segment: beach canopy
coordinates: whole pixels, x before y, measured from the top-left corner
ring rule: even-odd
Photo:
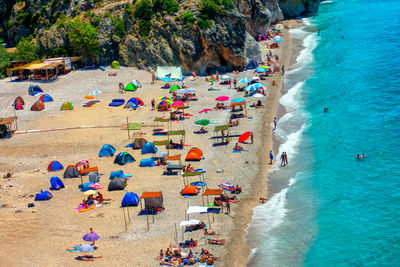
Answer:
[[[241,143],[245,142],[250,136],[251,134],[250,132],[246,132],[244,133],[239,137],[238,142]]]
[[[120,152],[116,157],[114,161],[115,164],[123,165],[128,164],[134,162],[135,162],[135,160],[129,153],[125,152]]]
[[[192,185],[188,185],[181,191],[181,195],[197,195],[199,192],[199,190],[196,186]]]
[[[139,166],[142,167],[154,167],[156,166],[153,158],[148,158],[146,159],[142,159]]]
[[[31,107],[31,111],[41,111],[46,108],[45,107],[45,106],[43,102],[39,100],[40,101],[36,101]]]
[[[132,147],[132,149],[142,149],[145,144],[148,143],[147,140],[141,137],[137,137],[134,141]]]
[[[48,191],[41,191],[41,192],[37,194],[34,200],[37,201],[44,201],[49,200],[53,197],[51,193]]]
[[[156,72],[156,78],[159,80],[165,79],[167,78],[172,80],[170,81],[177,80],[182,80],[182,68],[179,66],[158,66]]]
[[[18,96],[14,101],[14,103],[15,107],[18,103],[22,105],[26,104],[25,103],[22,97],[20,96]]]
[[[214,99],[217,101],[225,101],[229,100],[229,97],[227,96],[220,96]]]
[[[224,183],[217,186],[225,190],[230,191],[235,191],[235,186],[231,183]]]
[[[172,99],[170,97],[166,96],[163,96],[159,97],[159,100],[168,100],[172,102]]]
[[[136,194],[132,192],[126,192],[125,196],[123,198],[121,203],[121,207],[137,206],[138,205],[140,200],[137,194]]]
[[[231,101],[233,102],[231,103],[233,106],[238,105],[242,105],[246,103],[245,99],[241,98],[237,98]]]
[[[141,152],[141,154],[155,154],[157,152],[157,148],[150,142],[148,142],[142,147]]]
[[[244,83],[249,83],[250,81],[250,79],[246,78],[241,79],[239,82]]]
[[[79,172],[76,167],[75,165],[68,165],[68,166],[65,171],[63,177],[66,178],[72,178],[79,177]]]
[[[60,179],[59,177],[55,176],[53,176],[50,180],[51,187],[49,188],[52,190],[58,190],[65,187],[63,183]]]
[[[112,156],[114,156],[114,154],[116,150],[113,146],[109,144],[107,144],[103,145],[103,146],[99,152],[99,157]]]
[[[39,97],[39,101],[40,100],[43,102],[52,102],[53,100],[53,98],[48,94],[43,94]]]
[[[208,207],[200,206],[189,206],[187,210],[187,214],[198,213],[207,213],[208,209]]]
[[[199,160],[203,159],[203,153],[199,148],[195,147],[191,148],[193,149],[190,149],[185,159],[187,161],[201,161]]]
[[[28,89],[28,91],[29,95],[33,96],[40,93],[43,93],[42,89],[37,85],[33,84],[31,84]]]
[[[145,200],[144,201],[145,209],[155,209],[162,208],[163,206],[163,196],[161,191],[159,192],[143,192],[143,193],[140,198]]]
[[[61,107],[61,110],[71,110],[73,109],[73,105],[69,102],[64,102]]]
[[[144,105],[144,103],[141,99],[137,97],[135,97],[131,98],[130,100],[128,100],[127,104],[130,103],[132,103],[138,106],[140,106]]]
[[[254,84],[247,86],[243,89],[246,91],[254,91],[258,89]]]
[[[126,186],[127,182],[126,183],[126,178],[116,178],[111,180],[108,186],[108,191],[124,190]]]
[[[181,221],[180,224],[181,227],[186,226],[196,225],[200,224],[201,221],[197,219],[190,219],[192,220],[185,221]]]
[[[126,91],[136,91],[137,89],[136,84],[135,86],[132,82],[128,84],[124,89]]]
[[[57,161],[51,161],[50,164],[49,164],[47,169],[49,170],[47,171],[53,171],[62,170],[64,168],[62,164]]]
[[[194,123],[196,124],[206,126],[211,122],[207,119],[201,119],[203,120],[199,120]]]

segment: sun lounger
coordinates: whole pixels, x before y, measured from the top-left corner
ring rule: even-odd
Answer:
[[[182,170],[184,166],[182,165],[168,165],[167,168],[167,170],[172,170],[170,171],[175,170]]]

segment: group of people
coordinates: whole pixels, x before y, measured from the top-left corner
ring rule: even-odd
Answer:
[[[87,208],[92,205],[105,202],[104,201],[104,198],[102,194],[99,192],[98,191],[96,197],[92,196],[94,195],[89,195],[87,199],[83,199],[82,203],[80,204],[83,206],[86,208]]]
[[[172,112],[171,111],[170,116],[171,121],[178,121],[183,120],[185,119],[183,113],[180,113],[178,116],[176,112]]]
[[[281,166],[286,166],[288,163],[287,155],[286,152],[282,152],[280,159],[281,161]]]
[[[223,109],[227,109],[227,108],[223,103],[219,103],[219,101],[216,105],[216,109],[219,110]]]

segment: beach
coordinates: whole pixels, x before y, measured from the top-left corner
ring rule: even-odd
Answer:
[[[20,82],[0,81],[0,103],[2,107],[0,117],[15,116],[11,104],[18,95],[25,99],[25,110],[15,112],[18,117],[18,130],[12,138],[1,140],[0,161],[0,236],[3,243],[0,255],[3,264],[7,266],[36,265],[54,266],[58,265],[75,266],[81,263],[73,259],[80,253],[65,250],[85,242],[81,238],[92,228],[102,237],[96,242],[98,249],[92,254],[104,256],[92,263],[100,266],[113,265],[158,266],[159,262],[155,260],[160,250],[165,250],[176,239],[182,242],[182,231],[179,223],[185,219],[185,212],[188,206],[203,205],[201,195],[184,198],[179,193],[184,187],[182,176],[164,176],[162,167],[144,168],[138,166],[141,159],[151,157],[125,146],[141,135],[149,142],[164,140],[165,136],[152,136],[154,117],[169,117],[169,112],[151,111],[151,99],[169,95],[168,90],[159,88],[165,83],[161,81],[151,84],[151,73],[133,68],[122,68],[118,70],[77,70],[53,82],[37,84],[54,98],[54,102],[45,103],[46,109],[40,112],[30,111],[30,107],[39,97],[28,95],[29,81]],[[226,246],[207,245],[202,231],[185,233],[184,238],[198,240],[198,246],[195,251],[205,248],[220,258],[215,266],[244,266],[251,251],[245,238],[247,226],[251,221],[253,209],[259,202],[259,197],[267,197],[271,192],[267,190],[268,154],[270,149],[277,150],[273,140],[272,122],[277,113],[282,84],[282,75],[278,73],[262,82],[267,89],[265,97],[261,98],[264,108],[257,109],[249,107],[259,99],[247,98],[247,118],[239,118],[239,126],[230,128],[231,142],[225,146],[213,146],[213,126],[229,124],[230,110],[215,110],[215,98],[222,95],[229,96],[231,100],[244,94],[215,82],[213,88],[221,90],[209,91],[210,85],[203,76],[193,81],[185,79],[185,85],[195,89],[198,100],[189,103],[190,107],[185,111],[193,115],[183,121],[171,122],[171,130],[186,130],[184,150],[170,150],[170,155],[180,154],[183,161],[190,148],[197,147],[203,151],[204,160],[191,163],[195,169],[205,169],[204,178],[208,188],[216,188],[220,184],[226,182],[242,186],[242,193],[236,196],[241,201],[231,204],[231,214],[221,213],[216,215],[196,214],[190,216],[206,222],[209,230],[219,233],[218,238],[226,239]],[[111,199],[110,204],[81,213],[75,209],[85,196],[79,190],[80,178],[62,179],[63,171],[47,172],[48,164],[55,159],[66,167],[83,159],[88,160],[91,166],[97,166],[101,175],[100,183],[106,188],[101,191],[105,197]],[[141,206],[129,208],[129,222],[125,230],[124,214],[119,205],[126,191],[135,192],[140,196],[144,191],[162,191],[165,211],[149,218],[149,231],[147,227],[146,216],[137,216]],[[283,40],[281,47],[275,50],[281,60],[280,64],[289,69],[292,62],[292,43],[288,30],[296,25],[298,21],[284,21]],[[114,157],[98,157],[99,150],[105,144],[110,144],[116,148],[116,153],[127,151],[136,159],[135,163],[120,166],[113,163]],[[49,188],[49,178],[56,175],[64,181],[65,188],[59,191],[52,191],[53,197],[50,201],[40,202],[33,201],[35,193]],[[125,174],[132,174],[124,191],[107,192],[110,171],[123,170]],[[146,104],[136,110],[107,106],[113,98],[122,98],[126,100],[137,96]],[[247,131],[254,131],[254,144],[242,144],[245,150],[240,153],[231,153],[237,137]],[[127,84],[134,79],[141,81],[143,87],[134,92],[119,93],[118,88],[120,82]],[[83,97],[93,90],[102,91],[96,97],[100,102],[91,107],[81,107],[86,101]],[[201,128],[193,122],[202,119],[207,119],[215,123],[204,127],[208,134],[193,134]],[[128,122],[144,123],[140,130],[125,131],[120,127]],[[237,79],[254,76],[253,69],[236,75],[226,74]],[[61,105],[68,100],[74,106],[74,110],[60,110]],[[264,57],[266,41],[259,43]],[[213,109],[205,113],[198,112],[205,108]],[[8,173],[12,173],[11,178],[1,178]],[[163,146],[158,146],[159,151],[167,151]],[[109,72],[116,72],[117,76],[108,76]],[[28,203],[34,203],[36,207],[28,208]],[[175,142],[179,142],[181,137],[173,137]],[[192,183],[196,178],[189,178]]]

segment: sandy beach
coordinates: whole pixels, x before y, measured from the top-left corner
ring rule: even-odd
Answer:
[[[28,96],[29,81],[11,82],[7,79],[0,81],[0,117],[15,116],[11,104],[18,95],[25,100],[25,110],[15,112],[18,117],[18,132],[10,139],[0,140],[0,236],[2,243],[0,258],[4,266],[42,265],[49,266],[76,266],[82,263],[73,259],[83,253],[66,251],[66,249],[84,243],[82,237],[92,227],[101,237],[96,243],[98,249],[92,253],[104,257],[88,264],[100,266],[159,266],[159,262],[155,259],[161,249],[165,250],[174,240],[176,226],[178,235],[178,241],[182,241],[182,232],[179,223],[185,219],[185,212],[188,206],[202,205],[201,195],[184,198],[179,193],[184,187],[181,175],[165,176],[163,167],[139,168],[139,161],[151,155],[141,155],[140,151],[125,147],[140,135],[150,142],[165,139],[165,136],[153,136],[153,119],[162,116],[169,117],[169,112],[151,111],[151,99],[170,94],[167,89],[161,89],[162,81],[151,84],[151,72],[132,68],[115,69],[117,76],[108,76],[109,70],[78,70],[50,83],[38,83],[42,90],[53,97],[54,102],[45,103],[46,109],[40,112],[30,111],[30,107],[39,96]],[[214,83],[213,88],[221,90],[209,91],[210,84],[202,76],[193,81],[185,79],[185,85],[196,89],[197,101],[190,102],[187,112],[194,115],[183,121],[171,122],[172,130],[186,130],[184,150],[170,150],[170,155],[181,154],[183,159],[191,147],[200,147],[206,159],[191,163],[195,169],[200,168],[207,170],[204,176],[209,188],[217,188],[218,184],[226,182],[240,185],[243,189],[237,197],[240,201],[231,205],[231,214],[221,213],[214,216],[215,220],[205,214],[190,215],[205,222],[210,230],[218,233],[220,238],[228,240],[225,246],[207,245],[202,231],[185,233],[185,239],[193,238],[200,243],[192,252],[199,253],[201,248],[205,248],[221,259],[214,266],[244,266],[251,251],[245,240],[247,224],[251,222],[252,210],[259,202],[259,198],[267,196],[268,151],[273,148],[272,122],[277,113],[282,84],[282,74],[278,74],[261,82],[267,87],[265,98],[246,98],[248,118],[240,118],[240,126],[231,128],[230,135],[238,136],[247,131],[254,131],[254,144],[242,144],[245,150],[240,153],[231,153],[238,137],[233,138],[227,146],[212,146],[214,125],[227,125],[231,114],[229,110],[222,111],[214,110],[216,97],[224,95],[231,98],[243,97],[244,93],[231,89],[227,86]],[[63,171],[51,173],[46,170],[52,159],[61,162],[65,167],[83,159],[89,160],[91,166],[97,166],[101,175],[100,184],[106,188],[101,191],[105,197],[112,199],[111,204],[81,213],[74,210],[85,196],[79,190],[80,178],[62,179]],[[120,204],[126,191],[135,192],[140,196],[144,191],[163,191],[165,211],[150,219],[150,226],[147,232],[146,216],[138,216],[141,206],[129,208],[130,221],[125,231],[124,216]],[[299,22],[286,20],[282,36],[284,41],[279,49],[274,50],[287,70],[292,62],[292,42],[287,31]],[[113,163],[114,158],[98,157],[99,150],[105,144],[110,144],[116,148],[116,152],[127,151],[136,159],[135,163],[120,166]],[[133,175],[124,191],[107,191],[110,171],[120,170]],[[33,202],[35,193],[49,188],[51,176],[59,176],[63,181],[66,188],[54,192],[51,201]],[[145,105],[135,110],[107,106],[113,98],[122,98],[128,100],[132,97],[138,97],[144,101]],[[133,79],[138,79],[144,86],[136,91],[120,94],[117,87],[120,82],[127,84]],[[102,91],[95,98],[101,102],[92,107],[83,107],[84,96],[94,90]],[[193,134],[201,127],[193,122],[201,119],[208,119],[214,123],[206,127],[208,134]],[[141,129],[132,131],[120,130],[127,120],[144,124]],[[59,109],[64,101],[71,102],[75,109],[66,111]],[[231,77],[241,78],[254,76],[253,69]],[[259,109],[249,107],[260,99],[265,108]],[[266,40],[259,43],[264,57]],[[206,113],[198,113],[205,108],[214,109]],[[7,173],[12,173],[12,178],[2,178]],[[167,151],[164,146],[158,146],[159,151]],[[36,207],[28,208],[28,203],[34,203]],[[28,130],[41,130],[37,132],[25,132]],[[180,137],[175,137],[174,142],[180,141]],[[64,129],[78,127],[82,129]],[[191,183],[197,178],[190,178]],[[274,80],[278,85],[272,86]]]

